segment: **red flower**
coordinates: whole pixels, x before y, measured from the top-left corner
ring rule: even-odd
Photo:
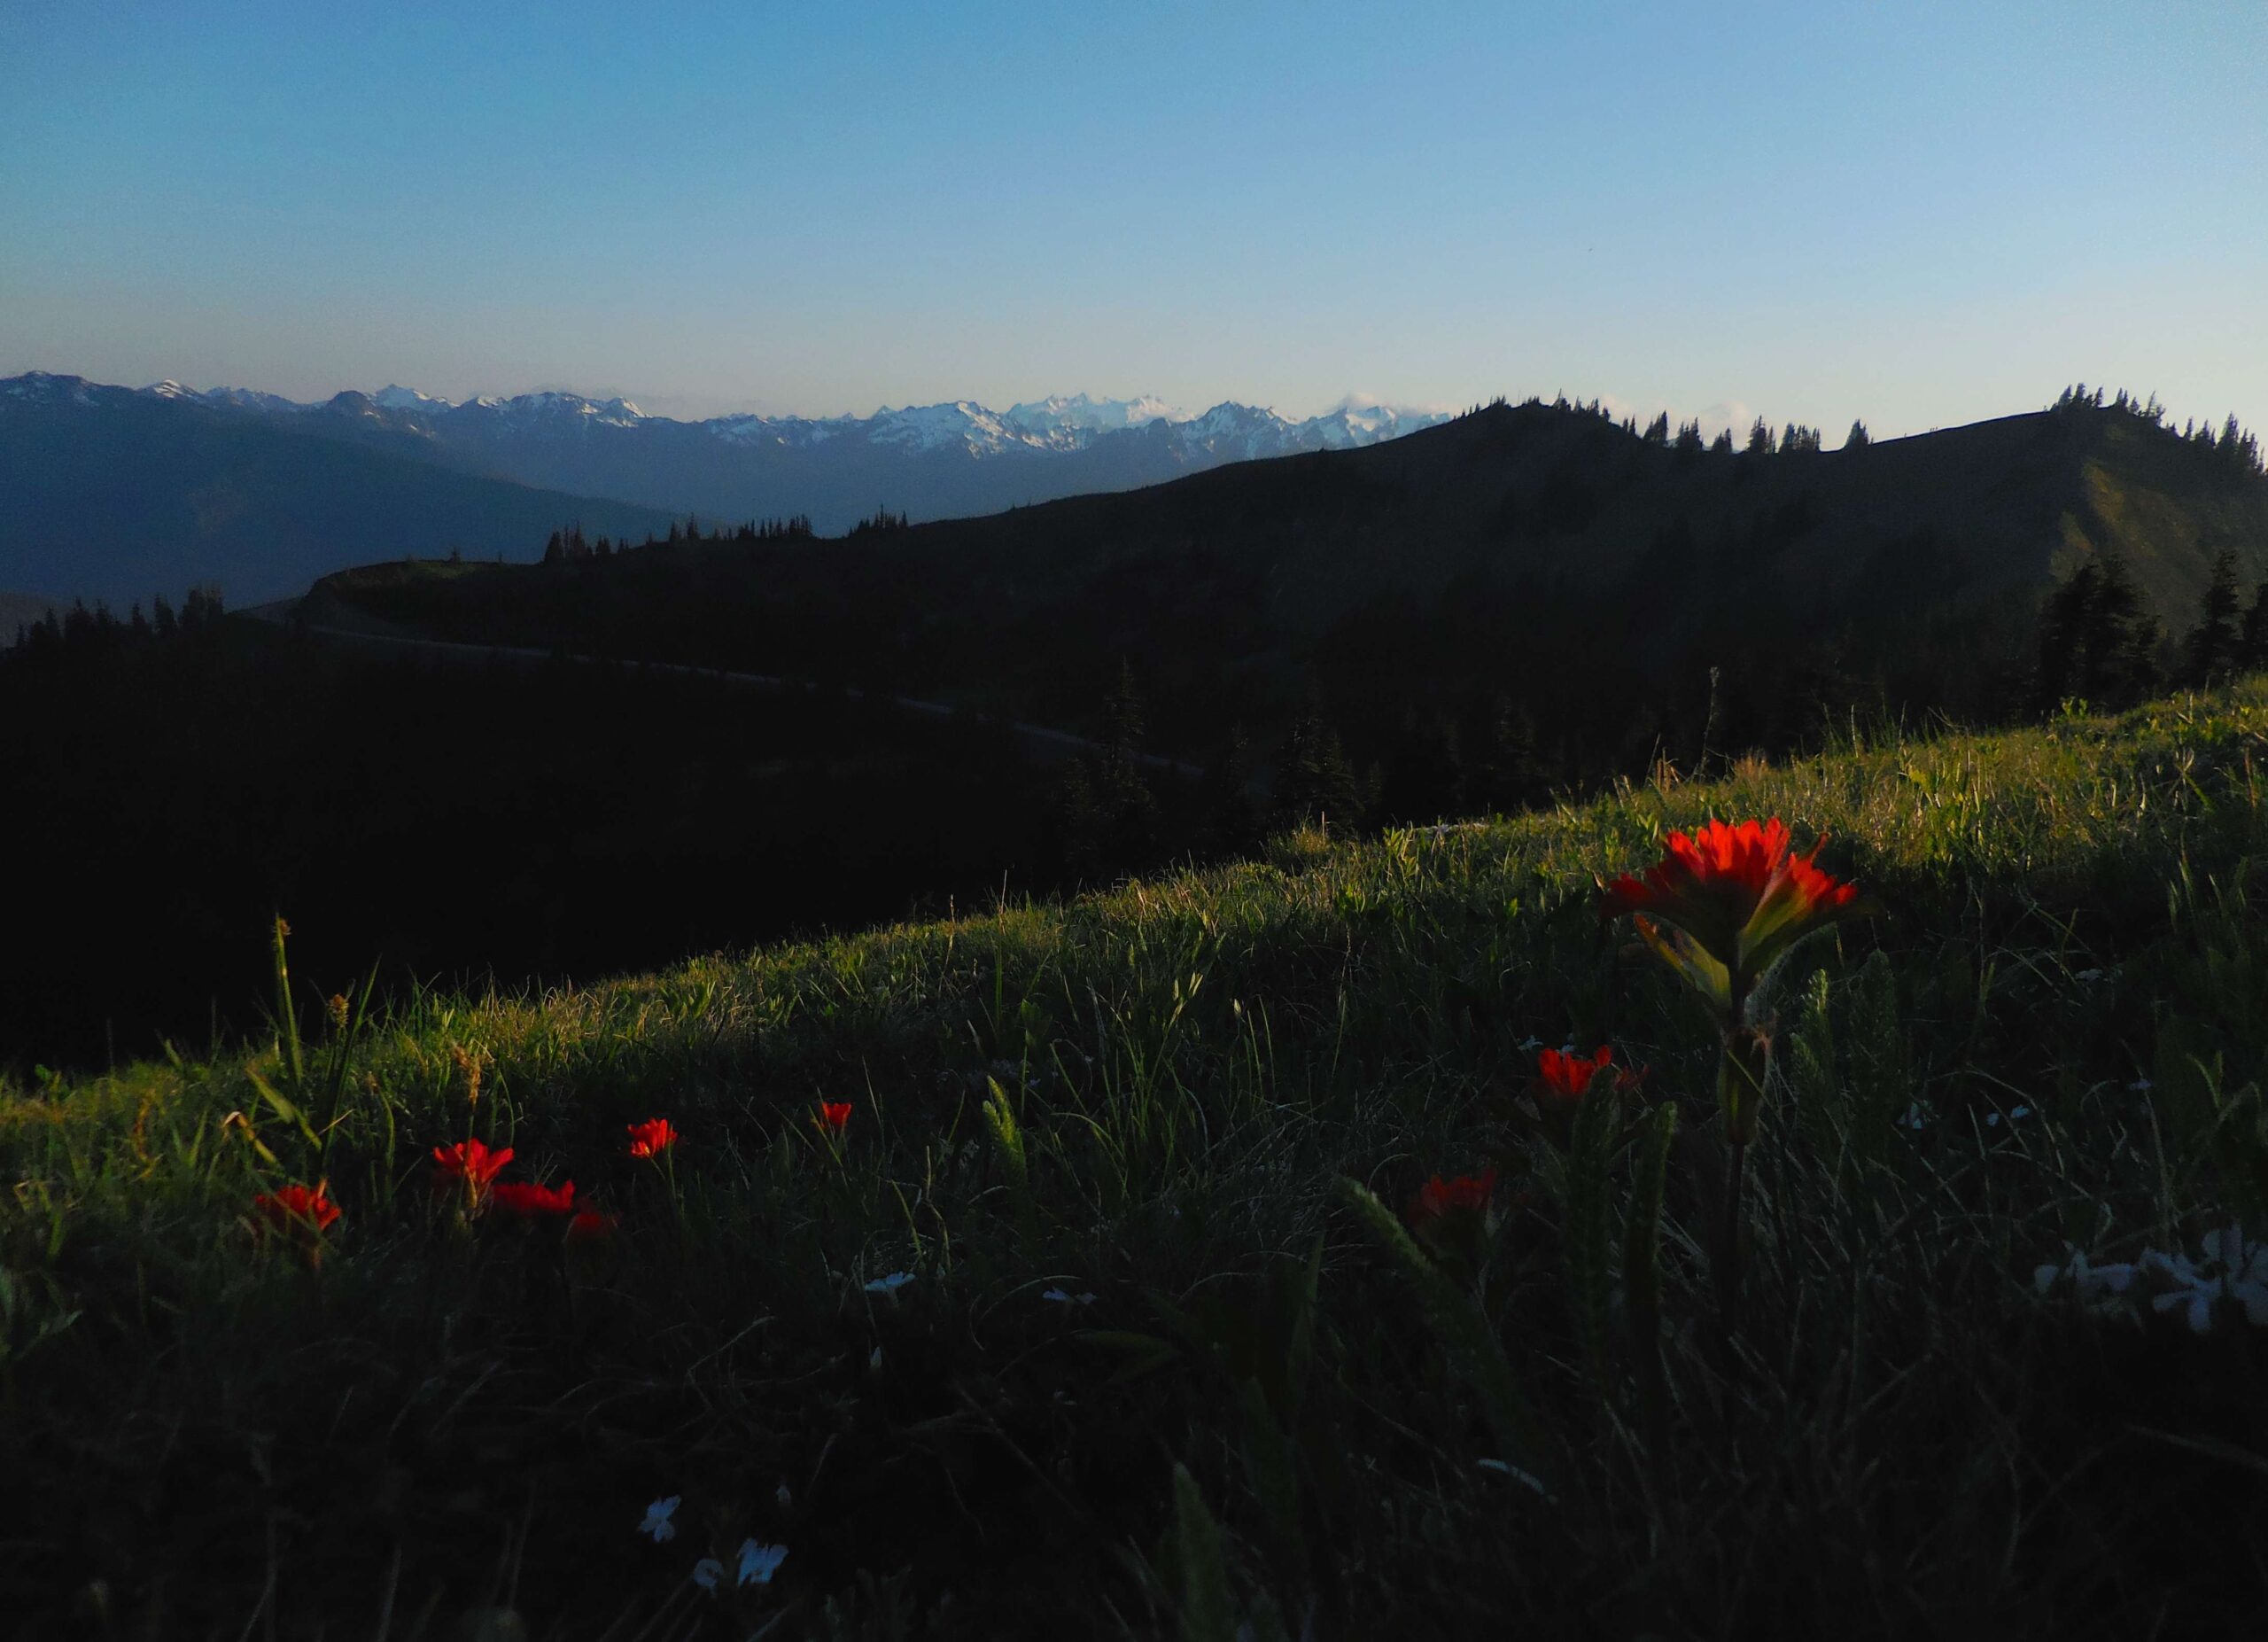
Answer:
[[[1736,1012],[1758,978],[1795,942],[1840,917],[1861,911],[1857,886],[1837,880],[1814,865],[1819,844],[1807,855],[1795,855],[1787,825],[1776,817],[1732,825],[1714,819],[1691,835],[1674,831],[1664,860],[1641,875],[1626,875],[1604,886],[1603,916],[1640,914],[1636,927],[1651,947],[1720,1008]],[[1665,938],[1652,920],[1671,926],[1683,939]]]
[[[830,1102],[821,1101],[815,1121],[823,1131],[830,1134],[840,1135],[844,1132],[852,1111],[851,1102]]]
[[[253,1198],[253,1208],[273,1229],[280,1232],[311,1229],[319,1235],[340,1218],[340,1210],[328,1198],[326,1182],[312,1187],[296,1184],[287,1185],[274,1195],[260,1194]]]
[[[1422,1227],[1453,1215],[1485,1212],[1494,1192],[1498,1172],[1492,1166],[1477,1177],[1459,1177],[1447,1180],[1437,1175],[1418,1192],[1408,1212],[1413,1226]]]
[[[520,1218],[532,1218],[544,1215],[572,1215],[574,1211],[574,1184],[570,1180],[555,1188],[527,1183],[498,1183],[493,1187],[490,1196],[492,1205]]]
[[[1602,1046],[1588,1059],[1548,1048],[1540,1052],[1538,1070],[1542,1086],[1549,1093],[1565,1101],[1581,1100],[1597,1074],[1612,1065],[1612,1047]]]
[[[567,1227],[566,1235],[569,1241],[578,1243],[594,1243],[605,1241],[611,1237],[618,1223],[617,1216],[588,1209],[575,1212]]]
[[[678,1132],[666,1118],[655,1118],[626,1126],[631,1140],[627,1154],[633,1157],[655,1157],[672,1147],[678,1139]]]
[[[476,1197],[485,1191],[515,1155],[510,1148],[492,1150],[485,1142],[475,1138],[447,1148],[435,1148],[432,1154],[437,1166],[437,1184],[444,1187],[461,1184]]]

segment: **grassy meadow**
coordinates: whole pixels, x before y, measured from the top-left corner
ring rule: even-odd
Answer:
[[[1486,825],[1276,844],[1264,860],[1058,905],[1011,906],[540,997],[423,998],[366,1010],[345,976],[296,976],[264,1041],[0,1092],[0,1599],[25,1637],[1359,1638],[1505,1634],[1689,1637],[2237,1635],[2268,1610],[2268,1418],[2262,1342],[2233,1286],[2215,1302],[2171,1264],[2233,1222],[2263,1233],[2268,961],[2254,866],[2268,842],[2268,687],[1992,735],[1863,734],[1816,759],[1650,785]],[[1674,827],[1779,813],[1879,909],[1801,947],[1774,980],[1772,1101],[1746,1165],[1741,1300],[1728,1329],[1715,1280],[1727,1171],[1706,1019],[1598,908],[1596,876],[1650,863]],[[515,1153],[499,1182],[574,1186],[586,1221],[436,1188],[435,1149],[475,1138]],[[1497,1170],[1492,1208],[1421,1249],[1395,1227],[1421,1185]],[[1538,1048],[1568,1045],[1648,1070],[1569,1108],[1535,1088]],[[264,1215],[254,1197],[322,1179],[340,1214],[325,1230]],[[2120,1290],[2034,1273],[2074,1254],[2135,1269]],[[627,1126],[661,1117],[679,1138],[654,1157],[627,1156]],[[749,1543],[786,1555],[742,1580]]]

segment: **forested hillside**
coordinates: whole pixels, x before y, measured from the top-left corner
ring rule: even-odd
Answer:
[[[1688,768],[1705,756],[1798,747],[1856,712],[1998,720],[2069,694],[2039,670],[2042,602],[2085,564],[2111,574],[2161,633],[2138,635],[2133,698],[2179,671],[2178,651],[2221,561],[2247,604],[2268,571],[2268,491],[2255,441],[2237,429],[2174,431],[2153,407],[2074,390],[2047,412],[1825,450],[1815,430],[1754,428],[1745,449],[1659,422],[1643,432],[1579,405],[1496,405],[1386,445],[1236,465],[1139,492],[1076,499],[983,518],[860,533],[843,541],[731,535],[468,575],[383,565],[331,579],[327,595],[435,635],[735,665],[902,690],[1055,721],[1091,717],[1130,665],[1161,743],[1189,757],[1217,757],[1240,728],[1263,761],[1302,719],[1329,728],[1410,814],[1461,802],[1443,772],[1528,759],[1542,783],[1597,781],[1666,755]]]

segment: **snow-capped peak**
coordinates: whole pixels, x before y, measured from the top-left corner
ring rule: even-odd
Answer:
[[[1071,431],[1091,433],[1115,431],[1160,420],[1184,421],[1187,415],[1153,395],[1142,395],[1131,400],[1099,400],[1083,393],[1074,396],[1052,395],[1044,400],[1014,405],[1006,414],[1005,422],[1024,432],[1045,435]]]
[[[421,392],[394,384],[390,384],[369,396],[374,403],[386,409],[420,413],[437,414],[454,408],[447,400],[426,395]]]
[[[973,454],[989,454],[1010,445],[1034,442],[1009,427],[998,415],[969,400],[920,407],[909,406],[896,409],[882,406],[866,424],[873,442],[928,452],[959,446]]]

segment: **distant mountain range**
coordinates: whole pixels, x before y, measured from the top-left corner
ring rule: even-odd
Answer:
[[[1023,503],[1138,486],[1231,462],[1371,445],[1446,419],[1445,414],[1346,403],[1326,414],[1293,422],[1263,408],[1227,401],[1190,416],[1153,398],[1118,400],[1058,396],[997,411],[971,401],[882,409],[868,416],[804,417],[733,415],[689,423],[646,414],[632,401],[548,392],[454,403],[395,385],[307,406],[242,388],[216,388],[199,394],[167,381],[144,392],[264,416],[282,425],[520,482],[731,520],[804,515],[821,533],[835,534],[882,509],[920,520],[990,513]]]
[[[330,569],[401,555],[532,557],[551,529],[579,521],[587,533],[641,536],[690,511],[713,521],[803,516],[828,534],[882,509],[919,520],[977,515],[1069,495],[1129,489],[1240,460],[1369,446],[1444,420],[1442,413],[1348,403],[1303,421],[1231,401],[1189,416],[1153,398],[1054,397],[997,411],[968,401],[838,417],[729,416],[691,423],[647,415],[630,401],[549,392],[454,403],[396,385],[308,404],[245,387],[193,390],[169,380],[137,391],[37,371],[0,381],[0,588],[37,595],[123,600],[214,580],[237,604],[291,593]]]

